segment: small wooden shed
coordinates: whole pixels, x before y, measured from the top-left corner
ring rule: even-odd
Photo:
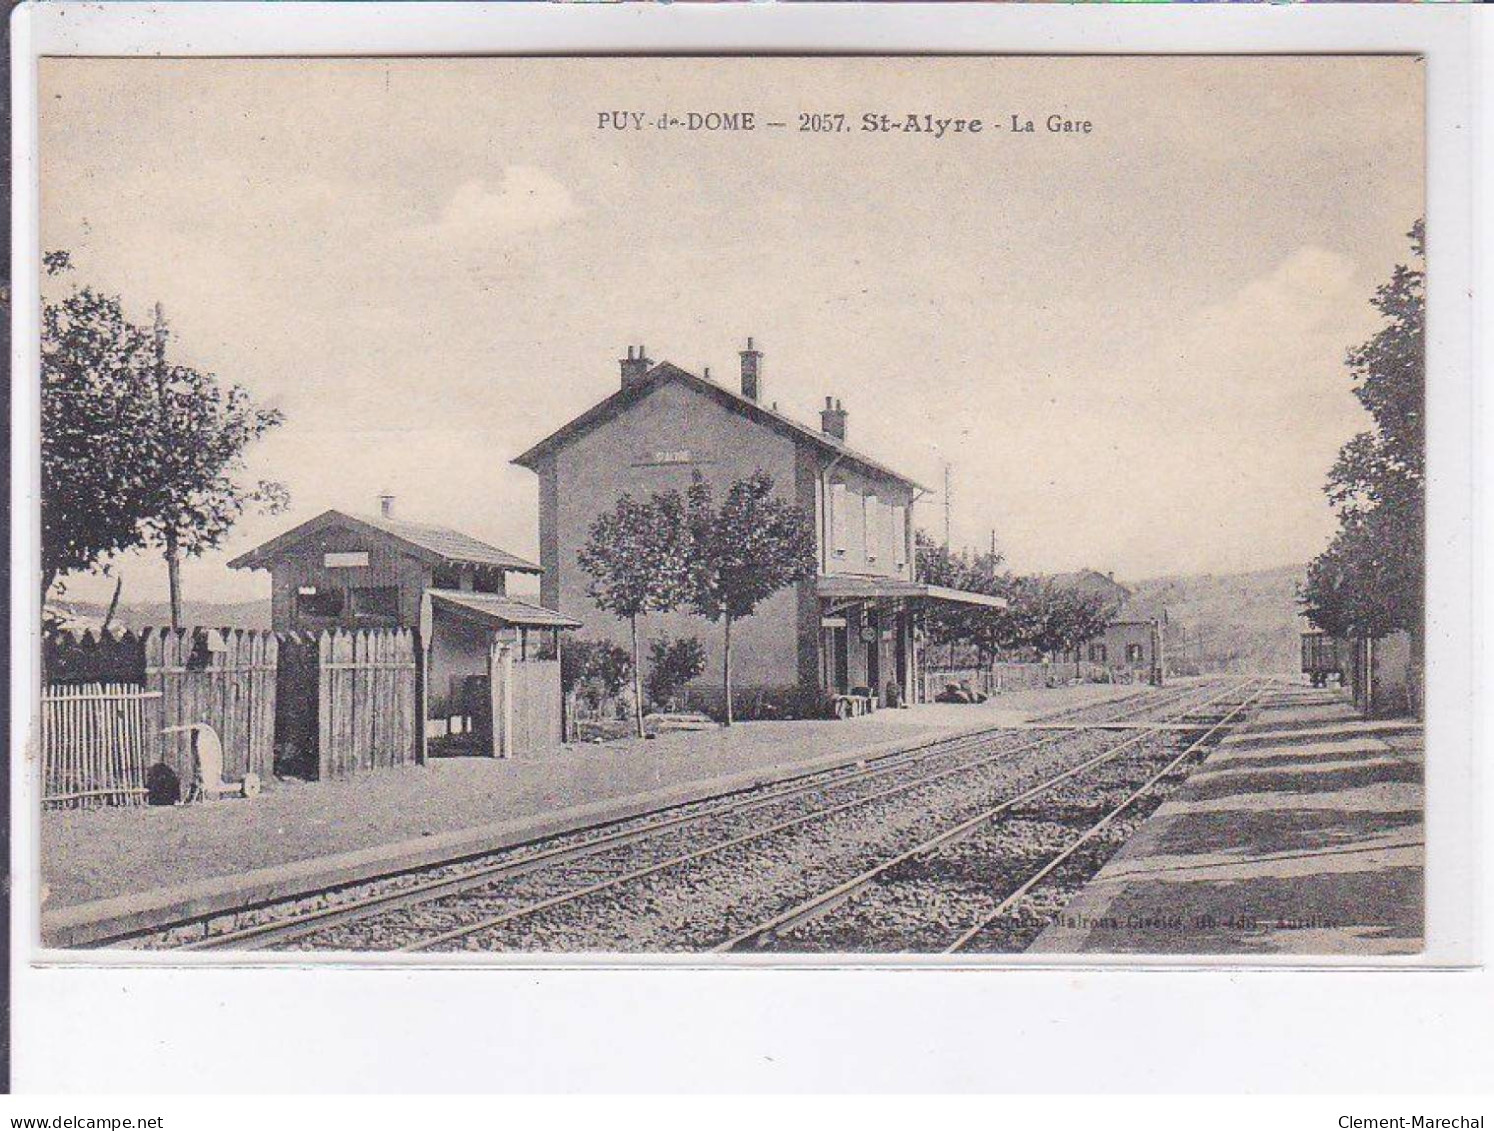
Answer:
[[[272,578],[272,623],[276,632],[313,634],[333,630],[407,629],[418,632],[419,687],[426,721],[482,715],[469,700],[484,697],[492,647],[511,644],[516,660],[555,658],[560,630],[580,627],[580,622],[508,594],[508,574],[541,575],[542,567],[458,530],[394,517],[392,496],[383,496],[377,517],[330,509],[229,562],[233,568],[270,570]]]

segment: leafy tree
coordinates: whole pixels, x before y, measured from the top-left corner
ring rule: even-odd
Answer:
[[[1378,639],[1400,629],[1420,632],[1419,600],[1414,610],[1407,608],[1409,594],[1419,599],[1422,583],[1421,561],[1405,551],[1407,517],[1402,511],[1381,506],[1346,519],[1327,550],[1309,563],[1303,597],[1309,618],[1323,631],[1337,637],[1363,636]]]
[[[610,641],[589,641],[565,637],[560,644],[561,677],[563,690],[568,691],[580,689],[589,694],[592,702],[617,696],[633,674],[632,662],[627,650]]]
[[[697,471],[688,490],[687,520],[689,535],[690,604],[703,618],[724,624],[723,676],[726,726],[732,725],[731,632],[733,621],[753,615],[758,604],[788,585],[814,578],[816,568],[813,522],[800,507],[774,497],[772,478],[759,469],[749,478],[732,483],[718,509],[710,486]]]
[[[678,606],[689,594],[688,547],[684,502],[678,492],[668,492],[643,501],[626,494],[619,498],[612,512],[598,516],[590,528],[587,544],[577,553],[580,566],[591,578],[587,593],[598,606],[629,622],[631,641],[631,674],[633,679],[635,728],[639,737],[643,736],[642,694],[638,618],[650,612],[665,611]]]
[[[925,636],[933,646],[947,646],[952,661],[956,647],[973,648],[981,665],[992,663],[1001,652],[1025,648],[1040,653],[1070,652],[1102,633],[1117,609],[1101,595],[1059,585],[1051,579],[1038,576],[1017,576],[1001,569],[1005,559],[998,553],[948,550],[923,531],[917,533],[917,579],[924,583],[1007,598],[1007,608],[973,607],[936,602],[920,613]]]
[[[1103,633],[1117,608],[1102,595],[1056,584],[1051,578],[1024,577],[1014,580],[1011,592],[1011,632],[1013,640],[1040,653],[1056,654],[1076,650],[1085,642]]]
[[[287,495],[282,485],[263,481],[251,487],[238,482],[246,446],[283,421],[278,411],[259,409],[241,386],[223,387],[215,376],[165,362],[165,331],[159,320],[154,336],[124,317],[119,299],[84,287],[42,305],[42,548],[44,597],[61,574],[84,569],[106,569],[109,556],[147,544],[159,545],[167,559],[173,628],[181,620],[180,559],[217,546],[247,506],[255,502],[274,512],[284,507]],[[71,270],[70,254],[55,250],[43,258],[49,275]]]
[[[1424,224],[1419,219],[1408,234],[1414,265],[1398,265],[1371,301],[1386,321],[1373,338],[1348,352],[1346,361],[1356,396],[1372,418],[1373,428],[1358,434],[1344,445],[1328,475],[1325,491],[1339,518],[1340,529],[1327,550],[1310,564],[1299,598],[1309,618],[1325,633],[1377,638],[1402,629],[1420,638],[1424,608],[1425,455]]]
[[[259,408],[242,385],[223,386],[215,375],[184,366],[165,363],[165,329],[158,306],[154,366],[155,417],[152,433],[157,471],[156,484],[143,525],[147,542],[160,548],[167,564],[172,628],[181,626],[180,564],[183,557],[195,557],[220,545],[240,516],[251,504],[273,514],[284,510],[289,502],[288,490],[278,482],[262,480],[251,486],[239,480],[248,446],[284,421],[279,410]]]
[[[683,687],[699,676],[704,670],[706,662],[704,648],[696,637],[690,637],[673,640],[666,635],[650,642],[650,670],[646,681],[649,698],[656,705],[667,706]]]
[[[972,556],[967,550],[953,551],[922,530],[915,531],[915,579],[922,583],[970,592],[1000,595],[1007,578],[997,572],[1002,560],[999,554]],[[927,602],[916,613],[924,638],[931,646],[947,648],[949,661],[953,663],[956,647],[974,647],[981,651],[999,633],[1000,616],[986,616],[1000,611],[955,605],[945,602]]]
[[[925,639],[934,646],[946,646],[952,663],[956,647],[974,648],[981,666],[992,663],[1001,652],[1025,644],[1022,627],[1014,608],[990,608],[931,602],[918,612]],[[973,554],[967,550],[951,551],[920,529],[915,536],[917,556],[915,576],[919,582],[1010,599],[1019,580],[1003,568],[1005,557],[995,550]]]
[[[108,557],[142,544],[141,520],[150,512],[157,479],[151,383],[154,354],[150,335],[124,318],[119,298],[85,287],[57,300],[43,301],[41,333],[41,546],[43,599],[61,575],[81,570],[106,569]],[[53,252],[45,258],[52,275],[70,269],[66,252]]]

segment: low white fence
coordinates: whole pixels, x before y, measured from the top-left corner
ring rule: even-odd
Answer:
[[[977,692],[989,697],[1011,692],[1064,685],[1076,680],[1087,682],[1113,682],[1117,677],[1105,666],[1088,662],[1027,663],[1001,662],[988,667],[926,668],[919,670],[919,702],[931,702],[951,684]]]

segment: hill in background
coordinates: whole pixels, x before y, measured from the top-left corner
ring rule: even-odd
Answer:
[[[1289,566],[1237,574],[1163,577],[1128,584],[1137,603],[1166,608],[1169,622],[1168,653],[1173,662],[1199,665],[1202,670],[1228,670],[1297,672],[1299,665],[1299,621],[1294,589],[1305,573],[1305,566]],[[184,624],[191,626],[269,629],[272,618],[268,599],[235,603],[184,602]],[[119,628],[161,627],[170,622],[167,606],[163,603],[121,604],[112,622]],[[56,604],[71,613],[78,628],[101,625],[105,608],[102,603],[61,601]]]
[[[271,625],[271,602],[267,599],[234,603],[195,602],[183,601],[183,625],[191,627],[269,629]],[[165,601],[139,604],[121,603],[115,613],[110,627],[121,629],[159,628],[170,624],[169,607]],[[99,602],[64,600],[47,602],[49,610],[62,615],[69,626],[81,629],[96,629],[102,625],[107,606]]]
[[[1139,599],[1166,607],[1170,628],[1167,647],[1171,661],[1197,664],[1201,670],[1268,671],[1294,673],[1300,668],[1300,622],[1295,588],[1305,575],[1305,566],[1288,566],[1236,574],[1163,577],[1129,584]]]

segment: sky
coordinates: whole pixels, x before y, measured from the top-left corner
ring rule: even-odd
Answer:
[[[173,60],[44,59],[41,72],[42,243],[73,253],[72,281],[116,293],[142,322],[156,300],[165,304],[173,358],[214,372],[285,412],[286,424],[250,451],[246,477],[283,480],[294,502],[286,515],[245,517],[222,548],[184,566],[188,599],[226,601],[268,596],[269,574],[227,570],[228,558],[330,507],[370,513],[389,490],[402,517],[454,526],[526,557],[537,555],[537,481],[509,460],[616,388],[626,347],[732,382],[746,335],[764,351],[764,399],[810,423],[827,394],[844,402],[852,445],[936,488],[950,469],[952,542],[986,547],[993,533],[1014,570],[1103,569],[1126,579],[1302,564],[1328,542],[1335,524],[1320,487],[1339,445],[1369,422],[1353,397],[1343,354],[1379,326],[1368,298],[1408,252],[1405,234],[1423,209],[1423,65],[1410,57],[1240,58]],[[599,129],[602,112],[751,112],[787,127],[725,132]],[[861,130],[863,113],[983,118],[983,133],[943,136]],[[154,556],[129,554],[116,561],[127,603],[165,597],[166,569]],[[845,113],[845,133],[799,132],[800,112]],[[113,580],[73,576],[70,597],[107,597]],[[920,502],[920,524],[942,535],[943,498]],[[1090,132],[1048,133],[1051,114],[1092,123]]]

